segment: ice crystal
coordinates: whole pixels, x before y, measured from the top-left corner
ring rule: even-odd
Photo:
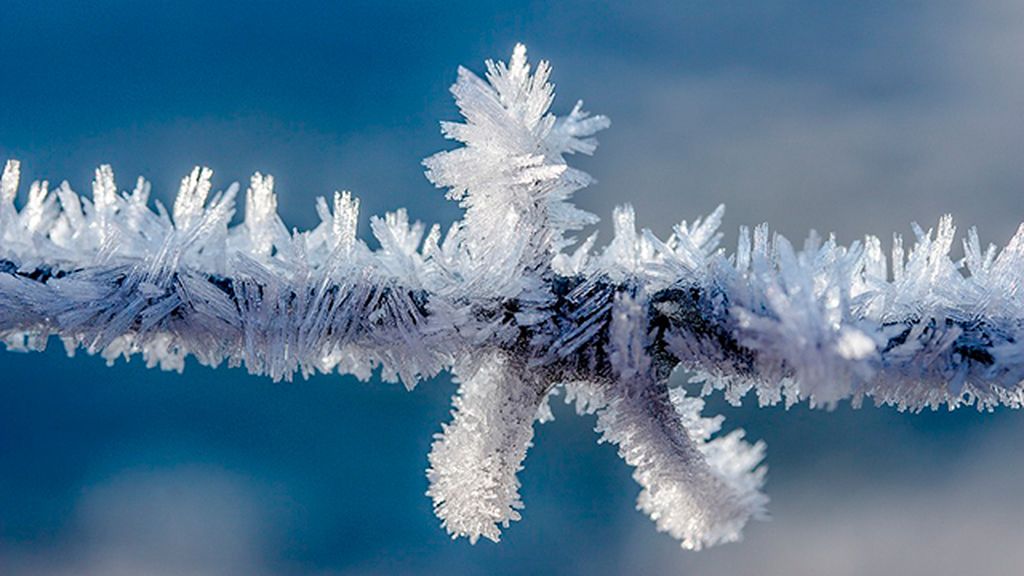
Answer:
[[[534,421],[549,419],[548,399],[561,387],[580,413],[595,413],[601,440],[614,444],[642,487],[637,506],[687,549],[736,540],[748,519],[763,514],[764,446],[745,442],[742,430],[721,434],[722,417],[702,415],[704,401],[669,383],[677,366],[694,374],[705,395],[721,389],[735,403],[753,391],[760,405],[802,402],[828,407],[845,400],[891,404],[906,410],[973,404],[983,409],[1024,403],[1023,226],[1003,250],[982,246],[974,229],[968,232],[963,260],[950,259],[956,231],[949,217],[928,232],[914,225],[915,244],[907,249],[897,236],[889,259],[872,236],[846,247],[812,236],[800,250],[764,226],[742,230],[735,253],[720,248],[722,207],[705,219],[680,223],[666,240],[637,228],[629,205],[614,210],[614,238],[601,253],[593,253],[594,235],[578,245],[573,235],[597,220],[569,200],[592,179],[566,163],[568,154],[595,152],[594,134],[610,123],[575,106],[565,118],[549,113],[554,96],[546,62],[532,70],[520,44],[508,64],[488,62],[484,80],[462,68],[452,90],[465,122],[443,122],[442,132],[462,146],[426,159],[427,177],[465,208],[465,217],[446,232],[411,221],[403,209],[369,220],[379,248],[372,250],[355,235],[360,202],[346,191],[316,202],[320,224],[308,232],[289,231],[278,216],[273,177],[255,174],[245,192],[244,221],[231,228],[238,185],[214,193],[211,170],[198,167],[184,179],[172,209],[149,208],[150,185],[140,178],[131,192],[120,192],[109,165],[97,169],[91,199],[78,196],[65,181],[53,191],[46,181],[33,183],[21,208],[15,207],[21,169],[9,160],[0,179],[0,336],[10,349],[40,349],[55,335],[72,351],[80,347],[109,360],[140,354],[149,366],[181,370],[188,354],[207,366],[225,363],[280,380],[324,371],[400,380],[407,386],[448,369],[460,383],[450,421],[434,439],[427,473],[435,511],[452,537],[496,539],[523,508],[517,477],[532,439]]]

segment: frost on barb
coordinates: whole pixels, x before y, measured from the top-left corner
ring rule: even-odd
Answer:
[[[578,152],[590,155],[597,146],[591,136],[610,125],[606,117],[587,115],[578,103],[569,116],[559,119],[548,112],[554,96],[554,88],[548,81],[551,67],[542,60],[533,75],[522,44],[517,45],[509,63],[487,61],[486,82],[465,68],[459,68],[458,81],[451,89],[466,123],[442,122],[444,136],[462,143],[463,147],[434,155],[424,161],[429,179],[438,187],[449,188],[448,197],[460,201],[466,212],[460,228],[465,256],[461,269],[468,281],[485,285],[498,295],[513,295],[522,288],[522,276],[548,267],[553,257],[573,241],[564,234],[598,221],[595,216],[577,208],[568,200],[574,192],[592,183],[589,175],[565,164],[564,155]]]
[[[635,469],[634,477],[643,488],[636,505],[654,520],[659,530],[667,532],[689,549],[738,540],[749,518],[762,516],[767,500],[760,491],[766,469],[760,465],[764,451],[763,443],[751,445],[743,441],[744,432],[739,430],[711,439],[720,429],[723,417],[705,418],[700,415],[704,402],[695,398],[688,398],[682,390],[667,388],[668,374],[660,374],[648,354],[645,314],[637,299],[623,294],[616,299],[611,322],[610,343],[617,379],[607,404],[599,410],[597,428],[602,440],[618,445],[620,456]]]
[[[494,354],[486,358],[457,365],[453,371],[461,383],[455,398],[452,423],[444,425],[442,433],[437,435],[429,457],[430,467],[427,473],[431,484],[427,494],[433,499],[435,512],[453,538],[462,536],[474,543],[482,536],[496,542],[500,536],[500,528],[520,519],[519,511],[523,506],[519,493],[520,482],[517,477],[533,436],[533,421],[538,418],[544,393],[525,373],[515,370],[507,358]]]
[[[686,547],[696,548],[737,539],[746,521],[762,514],[763,444],[743,442],[742,430],[720,435],[721,417],[702,417],[703,401],[667,386],[673,369],[691,371],[706,395],[720,389],[735,404],[753,392],[761,405],[806,402],[815,407],[868,400],[906,410],[974,405],[981,409],[1024,406],[1024,225],[1001,252],[968,232],[962,261],[949,257],[957,232],[948,216],[933,231],[914,226],[913,246],[896,237],[889,257],[871,235],[846,247],[812,234],[800,249],[764,226],[742,230],[734,254],[720,247],[722,207],[704,219],[680,223],[666,240],[638,226],[628,204],[613,211],[614,239],[593,254],[594,235],[569,252],[574,233],[597,219],[569,201],[591,178],[566,164],[568,154],[593,152],[607,118],[585,114],[579,104],[561,119],[549,113],[554,94],[546,62],[531,70],[523,46],[516,47],[508,64],[488,62],[484,80],[462,68],[452,89],[465,122],[441,124],[444,134],[462,146],[426,159],[427,177],[465,208],[465,217],[445,232],[412,220],[403,208],[369,220],[377,250],[356,237],[359,202],[347,191],[316,202],[320,223],[311,231],[290,230],[281,222],[273,177],[256,173],[245,192],[243,223],[231,228],[238,184],[216,192],[211,169],[197,168],[184,178],[171,209],[149,205],[150,185],[140,178],[131,192],[119,191],[110,166],[97,168],[90,198],[77,195],[66,181],[52,190],[46,181],[34,182],[18,209],[19,163],[9,160],[0,179],[0,339],[12,350],[37,350],[57,335],[70,353],[79,347],[112,361],[140,354],[149,366],[181,370],[188,354],[206,366],[235,365],[277,380],[334,372],[399,381],[411,388],[421,379],[450,369],[461,383],[451,419],[433,443],[428,474],[435,510],[452,536],[496,539],[522,508],[518,478],[536,421],[551,418],[545,400],[562,387],[579,412],[596,413],[601,440],[616,444],[642,488],[637,506]]]
[[[765,468],[759,465],[764,457],[764,444],[760,442],[752,445],[743,440],[744,434],[741,429],[710,439],[720,428],[723,417],[707,418],[700,415],[704,400],[686,397],[680,389],[666,390],[662,384],[661,390],[648,389],[631,396],[617,396],[609,405],[598,412],[598,431],[602,433],[602,440],[618,445],[620,456],[635,469],[633,476],[643,488],[637,502],[637,508],[648,514],[660,530],[679,540],[683,548],[694,549],[740,539],[743,528],[751,517],[762,519],[767,498],[760,492],[764,480]]]

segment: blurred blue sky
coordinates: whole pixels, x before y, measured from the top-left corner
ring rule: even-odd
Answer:
[[[258,171],[274,173],[286,223],[303,228],[314,224],[313,197],[349,188],[362,198],[364,215],[406,206],[417,219],[449,223],[460,213],[422,177],[421,158],[448,146],[436,123],[458,115],[447,91],[459,63],[479,71],[485,58],[506,58],[517,40],[554,65],[558,112],[566,112],[577,98],[613,119],[596,157],[576,160],[600,181],[577,201],[603,217],[624,200],[635,204],[640,222],[658,232],[726,203],[726,241],[733,244],[737,225],[766,222],[797,240],[813,227],[849,241],[869,232],[887,237],[951,211],[961,225],[979,224],[982,239],[1003,244],[1024,216],[1020,195],[1024,178],[1024,10],[1016,2],[970,3],[664,2],[630,3],[348,2],[326,7],[312,2],[50,2],[6,0],[0,10],[0,155],[21,159],[26,179],[67,180],[84,192],[98,163],[112,163],[124,188],[140,174],[154,181],[154,196],[168,202],[182,176],[196,163],[214,167],[218,188]],[[450,542],[431,513],[424,472],[431,436],[447,417],[453,385],[444,377],[406,393],[398,386],[331,376],[281,385],[234,370],[188,366],[183,376],[147,370],[137,361],[108,368],[96,357],[67,358],[58,345],[43,354],[0,353],[0,574],[237,574],[570,573],[713,574],[1014,573],[1024,564],[1019,487],[1024,468],[1022,415],[1007,411],[904,415],[888,409],[822,411],[713,407],[768,444],[773,521],[749,526],[746,542],[694,554],[681,551],[633,507],[637,488],[611,447],[596,445],[592,420],[556,409],[557,421],[541,427],[523,473],[524,520],[505,532],[502,544]]]

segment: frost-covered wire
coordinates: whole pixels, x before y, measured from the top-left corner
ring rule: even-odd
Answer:
[[[761,405],[807,401],[814,407],[869,400],[909,410],[973,404],[983,409],[1024,404],[1024,293],[1024,228],[1001,250],[982,246],[975,231],[968,232],[961,261],[950,257],[956,234],[949,217],[927,232],[915,226],[913,247],[895,237],[889,257],[874,236],[846,247],[811,236],[799,250],[764,226],[741,230],[738,247],[731,253],[720,247],[721,207],[705,219],[680,223],[666,240],[636,228],[631,207],[616,208],[612,243],[594,252],[594,235],[578,245],[572,235],[598,219],[571,204],[571,195],[591,182],[589,175],[567,165],[566,156],[595,151],[594,134],[610,123],[575,106],[565,118],[548,113],[554,95],[546,62],[531,71],[523,46],[517,46],[508,64],[488,62],[484,80],[462,68],[452,90],[465,121],[442,123],[443,133],[463,146],[426,159],[427,177],[465,208],[465,217],[445,231],[410,221],[403,209],[371,220],[375,251],[355,236],[359,202],[346,192],[316,201],[321,223],[309,232],[289,231],[278,216],[272,176],[254,175],[245,193],[244,222],[231,227],[239,185],[212,194],[212,171],[199,167],[184,179],[171,210],[149,203],[150,185],[140,178],[131,192],[120,192],[109,166],[97,169],[91,199],[78,196],[66,182],[52,191],[47,182],[35,182],[18,209],[19,164],[8,161],[0,183],[0,334],[9,349],[41,349],[56,335],[71,353],[79,347],[110,360],[141,354],[147,365],[180,371],[188,354],[203,364],[236,366],[280,380],[324,371],[400,380],[407,386],[449,369],[460,383],[450,423],[443,425],[429,454],[429,494],[444,527],[454,536],[496,539],[523,508],[517,477],[532,439],[534,422],[549,419],[548,399],[561,387],[580,413],[596,413],[601,440],[615,444],[642,488],[637,506],[688,549],[738,539],[748,518],[763,515],[763,444],[744,442],[742,430],[719,434],[723,418],[702,416],[703,401],[668,383],[677,366],[695,373],[705,395],[720,388],[733,403],[753,392]]]

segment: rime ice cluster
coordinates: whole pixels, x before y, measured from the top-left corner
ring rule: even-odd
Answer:
[[[517,46],[508,64],[488,62],[485,80],[461,68],[453,92],[465,122],[443,124],[443,133],[463,146],[426,159],[427,177],[465,208],[465,217],[445,232],[410,221],[403,209],[370,221],[380,248],[373,250],[355,236],[359,202],[346,192],[316,203],[321,222],[314,230],[289,232],[278,216],[272,176],[254,175],[245,194],[244,222],[231,227],[239,185],[211,195],[211,170],[198,168],[185,178],[171,210],[148,201],[150,185],[140,178],[131,192],[120,192],[109,166],[98,168],[90,201],[63,185],[34,182],[19,210],[16,205],[20,165],[8,161],[0,185],[0,335],[10,349],[39,349],[57,335],[71,353],[79,347],[110,360],[140,353],[148,365],[181,371],[187,354],[207,365],[229,364],[278,379],[334,372],[402,381],[410,389],[420,379],[449,369],[459,383],[450,422],[437,434],[429,458],[429,494],[445,529],[454,536],[496,539],[523,508],[518,478],[536,423],[551,418],[547,402],[561,388],[580,413],[596,413],[601,440],[614,444],[642,487],[637,506],[688,549],[738,539],[748,519],[763,514],[763,444],[744,442],[742,430],[719,434],[723,418],[702,416],[703,401],[668,383],[676,366],[694,372],[706,395],[720,388],[735,403],[753,391],[760,404],[807,402],[817,407],[867,399],[912,410],[967,404],[1019,407],[1024,401],[1024,293],[1024,228],[1002,250],[983,246],[972,229],[961,262],[950,258],[956,230],[948,217],[927,233],[916,226],[913,248],[896,236],[890,258],[873,236],[847,247],[811,236],[800,251],[764,226],[742,231],[735,253],[719,248],[722,208],[703,220],[679,224],[667,240],[637,229],[629,206],[614,211],[614,239],[597,253],[593,236],[578,245],[572,235],[597,219],[573,206],[570,195],[591,183],[588,175],[567,165],[567,155],[594,152],[593,135],[610,123],[577,107],[565,118],[549,114],[553,91],[545,62],[531,72],[523,46]]]

